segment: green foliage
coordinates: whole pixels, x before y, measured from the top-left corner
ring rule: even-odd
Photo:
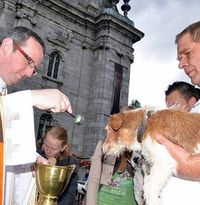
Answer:
[[[130,106],[134,107],[135,108],[140,108],[141,107],[141,103],[136,99],[135,101],[135,99],[131,101]]]

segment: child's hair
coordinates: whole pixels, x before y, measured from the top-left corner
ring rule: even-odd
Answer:
[[[67,130],[64,128],[60,126],[53,126],[49,128],[43,138],[37,142],[38,147],[41,148],[44,140],[48,134],[49,135],[50,135],[59,140],[62,141],[62,146],[63,146],[67,145],[66,149],[62,150],[58,158],[58,160],[62,160],[63,159],[67,156],[70,156],[71,155],[69,143],[68,145],[68,138]]]

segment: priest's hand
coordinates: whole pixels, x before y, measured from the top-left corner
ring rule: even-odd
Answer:
[[[161,144],[165,146],[170,154],[175,159],[178,164],[177,165],[177,172],[180,177],[190,180],[200,180],[200,154],[198,154],[192,155],[181,147],[177,145],[174,144],[165,137],[161,135],[157,135],[156,137],[156,141]]]
[[[53,112],[63,112],[67,111],[70,113],[72,113],[72,108],[69,100],[68,97],[57,89],[43,89],[39,90],[32,90],[32,100],[33,106],[43,110],[49,109],[50,110]]]
[[[38,157],[37,155],[37,159],[36,162],[39,163],[49,165],[50,164],[48,160],[40,155]]]

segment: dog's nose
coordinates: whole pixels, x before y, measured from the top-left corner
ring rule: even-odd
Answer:
[[[135,157],[134,156],[133,161],[135,164],[139,164],[140,157]]]

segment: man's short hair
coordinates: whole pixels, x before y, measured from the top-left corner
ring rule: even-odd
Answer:
[[[17,43],[20,45],[23,45],[25,41],[29,39],[29,38],[33,38],[41,45],[43,49],[43,53],[45,53],[45,46],[43,41],[39,36],[39,35],[30,29],[26,27],[20,26],[18,26],[11,29],[1,28],[0,29],[0,44],[6,37],[11,38]]]
[[[186,27],[186,28],[176,35],[175,42],[176,45],[177,43],[181,37],[187,33],[189,33],[191,36],[194,42],[200,42],[200,21],[196,21],[198,22],[193,23]]]
[[[191,97],[195,97],[197,101],[200,99],[200,89],[186,82],[181,81],[177,81],[168,86],[167,90],[165,91],[165,95],[167,96],[171,94],[171,93],[175,91],[179,91],[179,93],[183,96],[185,100],[189,100]]]

